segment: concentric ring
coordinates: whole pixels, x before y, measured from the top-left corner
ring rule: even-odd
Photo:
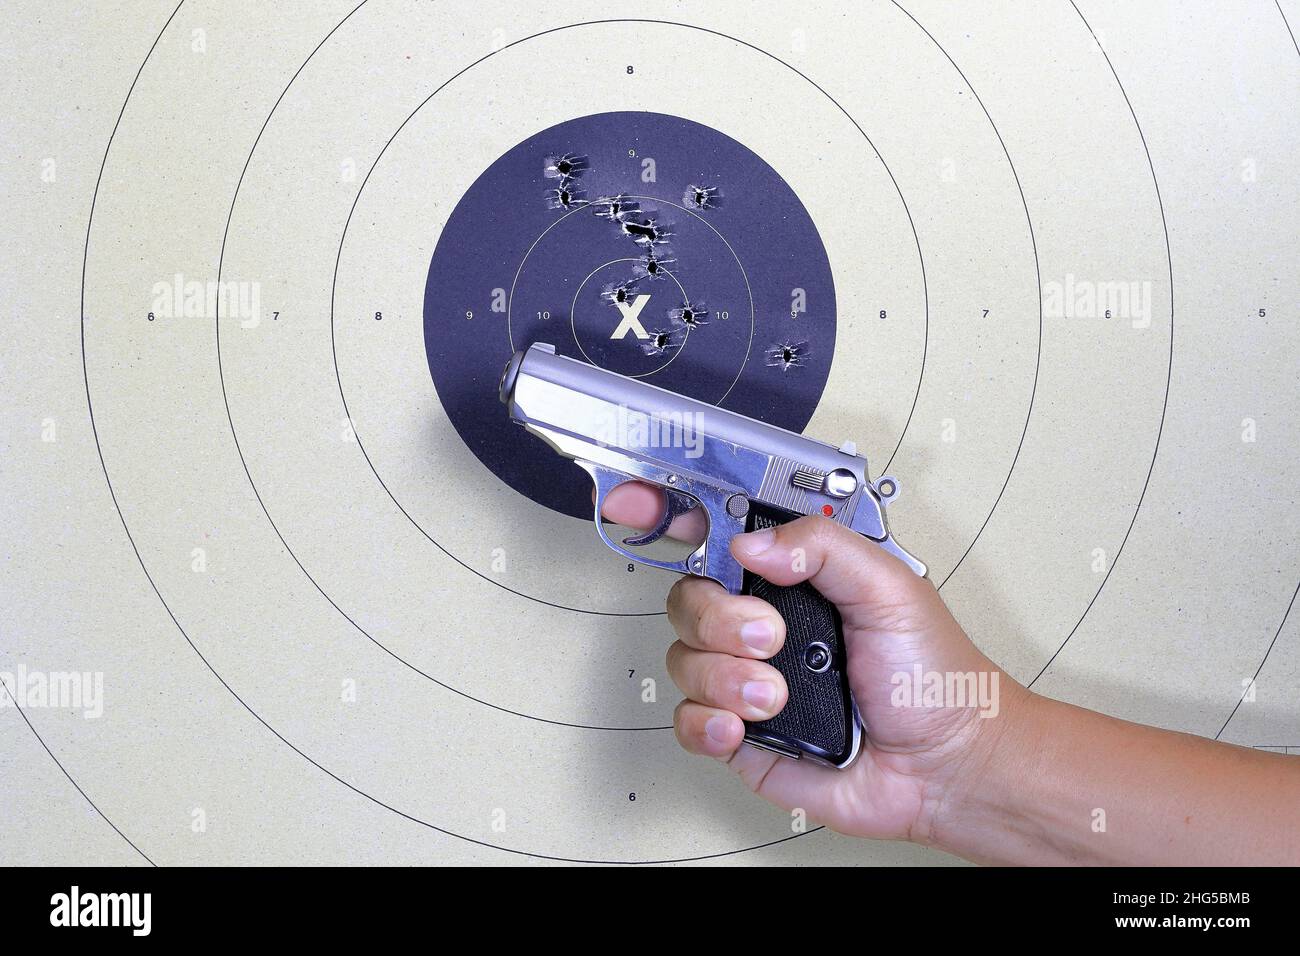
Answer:
[[[266,725],[268,728],[270,730],[285,743],[301,755],[306,759],[307,759],[319,768],[323,770],[331,776],[334,777],[335,775],[317,763],[305,754],[304,754],[282,737],[272,728],[268,725]],[[83,309],[83,372],[85,369],[84,340],[84,323],[85,319],[84,314],[84,299],[85,295],[84,276],[84,271],[85,263],[83,259],[83,283],[82,287]],[[250,713],[253,713],[251,709],[248,705],[243,702],[228,684],[213,670],[214,675],[218,677],[218,678],[222,683],[236,698],[242,704],[244,704],[245,708],[250,710]],[[1171,290],[1171,312],[1170,316],[1171,328],[1170,330],[1171,334],[1170,350],[1171,360],[1172,364],[1172,328],[1173,320],[1172,297],[1172,264],[1171,266],[1170,274]],[[1141,499],[1140,499],[1134,512],[1133,520],[1134,521],[1130,522],[1129,528],[1130,532],[1136,519],[1138,510],[1140,510],[1142,503]],[[140,561],[142,567],[145,571],[147,577],[149,577],[149,573],[138,550],[136,550],[137,559]],[[1148,473],[1147,479],[1148,484],[1151,476],[1151,472],[1154,468],[1154,465],[1157,453],[1153,452],[1151,469]],[[88,221],[87,232],[87,250],[86,254],[88,258],[89,240],[91,225]],[[106,480],[108,479],[108,474],[107,470],[106,465],[104,465],[102,451],[100,453],[101,463],[104,467],[104,469]],[[88,374],[86,375],[87,389],[87,399],[89,404],[90,396],[90,391],[89,387]],[[129,528],[126,528],[126,523],[123,517],[123,525],[126,530],[128,536],[130,539],[131,535]],[[154,586],[155,593],[156,593],[160,600],[163,600],[161,594],[158,590],[156,586]],[[508,852],[522,852],[503,847],[495,847],[499,849],[504,849]],[[1104,578],[1097,592],[1100,593],[1100,590],[1105,587],[1106,581]],[[1168,383],[1166,386],[1165,403],[1167,408],[1168,396]],[[1156,440],[1156,449],[1158,453],[1160,437],[1158,433]],[[918,376],[917,394],[919,395],[921,380]],[[481,841],[477,841],[467,837],[461,837],[464,839],[470,840],[470,842],[481,843]],[[197,647],[195,647],[192,641],[190,641],[191,647],[196,651],[194,652],[199,653]],[[329,39],[329,36],[333,34],[333,29],[330,34],[326,36],[325,40],[322,40],[321,43],[323,45],[325,41]],[[900,11],[901,10],[911,18],[911,14],[907,14],[907,11],[900,6],[899,7]],[[340,21],[339,25],[335,27],[336,31],[341,24],[348,19],[345,16],[344,21]],[[141,64],[141,70],[143,70],[144,65],[149,60],[147,56],[145,62]],[[108,154],[108,150],[106,147],[105,154],[105,163],[106,163]],[[1146,489],[1147,485],[1143,485],[1143,496],[1145,496]],[[1161,429],[1163,429],[1163,424],[1164,418],[1162,412],[1161,425]],[[401,811],[397,810],[394,810],[394,808],[388,807],[388,809],[393,810],[397,813],[401,814]],[[94,208],[92,202],[91,216],[93,222],[93,214]],[[177,623],[178,628],[180,628],[180,624],[176,620],[173,615],[173,621]],[[1049,664],[1052,662],[1049,659],[1048,665],[1044,665],[1044,672]],[[1030,407],[1031,412],[1032,410],[1032,396],[1031,394]],[[118,508],[119,516],[120,518],[122,515],[120,507]],[[360,5],[351,12],[355,13],[356,9],[359,9],[362,4],[358,4]],[[111,147],[112,142],[112,138],[110,135],[109,146]],[[1128,534],[1126,532],[1124,540],[1126,542],[1128,538]],[[353,785],[348,784],[344,781],[340,780],[340,782],[344,782],[347,786],[351,787]],[[1023,445],[1024,435],[1022,432],[1021,441]],[[111,480],[109,483],[110,492],[112,492]],[[1040,357],[1041,355],[1041,333],[1040,335]],[[96,443],[98,448],[98,436],[96,433]],[[542,857],[549,859],[558,859],[555,857]],[[341,256],[342,241],[340,241],[340,254]],[[92,421],[92,427],[93,425],[93,409],[91,413]],[[1026,425],[1025,427],[1027,431],[1028,415],[1026,419]],[[525,854],[527,855],[538,856],[542,856],[537,854]],[[1041,312],[1040,314],[1040,334],[1041,332]],[[900,436],[899,442],[900,446],[902,441],[902,436]],[[1108,579],[1111,572],[1108,571],[1106,577]],[[379,803],[384,806],[387,806],[376,800],[373,802]],[[124,101],[123,108],[124,113],[126,104]],[[915,408],[915,399],[913,402],[913,411]],[[151,585],[154,583],[151,576],[150,581]],[[1085,608],[1084,613],[1085,617],[1088,612]],[[1168,242],[1167,231],[1166,229],[1166,242]],[[267,121],[269,124],[270,117],[268,114]],[[1148,161],[1150,164],[1150,156],[1148,152]],[[1026,215],[1028,219],[1028,210],[1026,207]],[[1010,477],[1010,473],[1009,471],[1007,480],[1009,481]],[[173,11],[172,17],[176,16],[175,15],[176,11]],[[246,162],[244,168],[247,169],[248,163]],[[1012,468],[1013,470],[1015,463],[1013,459]],[[252,154],[250,151],[249,162],[251,159]],[[1019,454],[1019,446],[1017,449],[1017,457]],[[114,494],[114,501],[116,506],[116,497]],[[183,636],[185,633],[183,628],[181,629]],[[103,168],[101,165],[101,175],[102,177]],[[570,26],[577,26],[582,24],[574,24]],[[266,125],[264,122],[263,126],[263,130],[265,129]],[[1070,636],[1067,636],[1066,641],[1068,642]],[[188,635],[185,635],[188,642],[189,640]],[[905,434],[907,427],[905,425],[904,430]],[[1019,181],[1017,176],[1017,185],[1019,185]],[[229,227],[229,219],[227,225],[227,230]],[[132,544],[134,548],[134,541],[132,538]],[[163,601],[165,608],[167,602]],[[301,72],[302,67],[300,67],[298,72]],[[995,501],[994,508],[996,508],[997,504]],[[375,799],[365,795],[370,799],[374,800]],[[177,11],[181,7],[178,4]],[[353,14],[349,13],[347,17],[349,17]],[[306,62],[305,60],[303,65],[305,68]],[[953,65],[956,69],[956,65],[954,61]],[[1114,72],[1113,66],[1111,66],[1112,72]],[[295,73],[294,75],[295,79],[298,74]],[[1154,179],[1154,167],[1152,170]],[[1121,543],[1121,551],[1123,547],[1123,543]],[[201,659],[203,657],[201,653],[199,655]],[[424,824],[427,826],[433,826],[430,824]],[[205,665],[207,663],[206,658],[204,661]],[[1127,96],[1125,93],[1125,98],[1127,102]],[[336,264],[336,275],[337,273],[337,262]],[[229,410],[227,406],[227,412],[229,415]],[[170,609],[168,609],[168,613],[171,614]],[[1118,83],[1118,76],[1115,77]],[[1163,216],[1163,205],[1162,208],[1162,218]],[[897,445],[894,451],[897,452]],[[1076,624],[1076,631],[1079,625]],[[209,664],[209,669],[212,670],[211,666]],[[916,22],[914,17],[912,22]],[[166,28],[166,25],[164,25],[164,32]],[[920,28],[924,31],[924,26]],[[128,101],[130,95],[128,91]],[[1001,142],[1001,136],[999,135],[999,139]],[[1145,147],[1145,137],[1143,140]],[[1008,161],[1010,161],[1010,158],[1008,154]],[[233,211],[233,201],[232,203],[232,213]],[[1082,616],[1080,619],[1080,624],[1082,621]],[[920,27],[919,22],[916,26]],[[953,571],[957,570],[954,566]],[[490,844],[480,844],[483,845],[492,845]],[[951,63],[951,57],[948,57]],[[963,75],[963,81],[966,77]],[[280,97],[283,98],[283,92]],[[1022,202],[1023,200],[1023,191],[1022,193]],[[1035,380],[1037,379],[1037,375],[1035,375]],[[969,553],[969,547],[966,553]],[[1091,608],[1091,602],[1088,607]],[[1058,649],[1057,653],[1059,654],[1060,650]],[[787,837],[786,839],[791,839],[791,837]],[[1108,63],[1109,65],[1109,58],[1107,58]],[[293,81],[291,78],[290,85]],[[776,842],[784,842],[782,841],[773,841]],[[1080,14],[1081,20],[1082,18],[1082,14]],[[168,23],[170,23],[170,19],[169,17]],[[931,41],[935,38],[931,37]],[[286,93],[288,88],[286,85]],[[1136,121],[1136,117],[1134,117],[1135,123]],[[919,244],[918,246],[918,254],[919,252]],[[1040,305],[1041,303],[1041,295],[1040,297]],[[1053,655],[1053,659],[1054,659],[1056,655]],[[255,712],[253,716],[257,716]],[[264,725],[265,725],[265,721],[262,721]],[[565,28],[557,28],[560,29],[567,29]],[[929,36],[928,31],[926,36]],[[307,59],[310,60],[310,55]],[[958,72],[961,72],[958,67]],[[1115,557],[1118,558],[1118,553]],[[1064,647],[1064,642],[1061,646]],[[161,31],[159,35],[161,38]],[[947,54],[945,50],[945,57]],[[1031,226],[1031,233],[1032,231],[1032,224]],[[909,416],[909,423],[910,421],[910,414]],[[258,718],[260,721],[261,719],[259,716]],[[340,778],[335,777],[336,780]],[[401,815],[406,816],[405,813]],[[439,828],[434,827],[435,830]],[[457,834],[450,834],[454,836]],[[1071,635],[1074,633],[1072,630]],[[763,844],[766,845],[772,845],[770,844]],[[659,20],[654,22],[660,22]],[[277,106],[279,101],[277,100]],[[983,106],[982,102],[980,106]],[[260,131],[259,133],[259,139],[260,137]],[[223,252],[224,250],[224,244],[223,246]],[[337,371],[337,365],[336,367],[336,373]],[[223,391],[224,389],[224,383],[223,385]],[[250,483],[251,481],[251,475],[250,477]],[[972,542],[972,548],[974,543]],[[963,561],[965,556],[963,555]],[[1112,562],[1112,568],[1114,566]],[[354,786],[353,789],[357,789]],[[441,832],[447,832],[446,830]],[[690,26],[688,25],[682,25],[685,26]],[[515,41],[518,42],[523,42],[521,41]],[[744,42],[742,41],[736,41],[739,42]],[[416,821],[419,822],[424,822],[422,821]],[[969,82],[967,84],[969,87]],[[982,533],[983,528],[981,528]],[[319,49],[319,46],[316,48]],[[942,50],[942,47],[939,48]],[[951,576],[951,572],[949,576]],[[1005,143],[1004,148],[1005,150]],[[1158,184],[1157,189],[1158,191]],[[219,349],[219,342],[218,347]],[[1005,483],[1004,488],[1005,490]],[[260,503],[260,496],[259,501]],[[1261,666],[1262,668],[1262,661]],[[1077,12],[1077,6],[1076,9]],[[986,113],[987,116],[987,110]],[[910,220],[910,214],[909,217]],[[1036,370],[1037,373],[1037,367]],[[923,376],[923,370],[922,373]],[[241,456],[242,459],[242,453]],[[892,455],[891,458],[892,461]],[[986,522],[987,525],[987,519]],[[1284,620],[1285,623],[1285,617]]]

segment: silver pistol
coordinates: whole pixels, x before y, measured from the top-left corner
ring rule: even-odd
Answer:
[[[900,490],[893,477],[868,478],[866,460],[850,442],[837,447],[557,354],[553,345],[537,343],[511,357],[500,382],[500,397],[512,419],[588,472],[596,485],[595,526],[600,537],[612,550],[642,564],[713,579],[732,594],[755,594],[775,606],[787,624],[786,644],[770,662],[786,679],[790,695],[784,709],[770,720],[746,723],[746,742],[789,757],[808,757],[841,768],[855,760],[864,731],[848,685],[843,629],[836,608],[808,583],[779,587],[740,567],[728,548],[734,535],[787,522],[808,514],[821,514],[874,541],[923,576],[927,567],[896,543],[886,525],[885,506]],[[656,525],[641,534],[615,541],[601,519],[605,499],[614,488],[633,479],[663,490],[665,507]],[[708,530],[702,543],[681,561],[652,559],[641,550],[664,535],[674,518],[694,508],[703,508]]]

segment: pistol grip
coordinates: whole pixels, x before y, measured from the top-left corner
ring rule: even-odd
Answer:
[[[776,607],[786,624],[786,640],[780,652],[768,661],[785,677],[789,692],[787,705],[774,717],[760,722],[746,722],[746,742],[789,756],[809,755],[839,768],[850,764],[858,752],[862,731],[848,683],[846,653],[841,620],[837,608],[807,582],[787,587],[776,585],[747,570],[743,580],[743,593],[759,597]],[[793,520],[800,515],[761,506],[752,506],[746,522],[746,531],[771,527]]]

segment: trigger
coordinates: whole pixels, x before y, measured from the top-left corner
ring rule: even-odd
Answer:
[[[654,528],[640,535],[632,536],[623,539],[623,545],[638,547],[652,543],[660,538],[666,533],[674,518],[691,510],[696,506],[696,501],[686,494],[665,488],[665,504],[663,512]]]

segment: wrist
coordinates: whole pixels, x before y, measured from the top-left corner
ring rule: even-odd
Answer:
[[[974,716],[955,745],[959,748],[948,773],[929,788],[913,839],[924,845],[973,860],[1005,860],[1008,856],[1008,840],[1017,840],[1019,819],[1016,809],[1035,779],[1034,763],[1041,753],[1040,730],[1046,720],[1045,711],[1053,702],[1036,694],[1002,672],[1002,698],[997,716],[988,718]]]

